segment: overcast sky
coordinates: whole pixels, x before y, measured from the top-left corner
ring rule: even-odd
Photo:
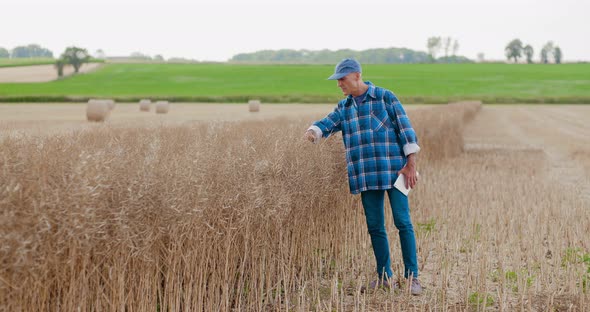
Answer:
[[[86,48],[92,53],[101,48],[109,56],[125,56],[137,51],[151,56],[161,53],[165,58],[182,57],[199,60],[225,61],[238,53],[269,49],[346,49],[361,50],[371,48],[403,47],[425,51],[427,38],[431,36],[449,36],[459,41],[459,53],[475,60],[478,53],[484,53],[486,59],[504,59],[504,48],[511,39],[518,38],[534,47],[536,60],[542,46],[550,40],[562,48],[564,61],[590,60],[590,0],[446,0],[408,0],[404,1],[366,0],[243,0],[218,0],[214,1],[186,0],[0,0],[0,46],[10,49],[18,45],[37,43],[59,55],[67,46],[74,45]]]

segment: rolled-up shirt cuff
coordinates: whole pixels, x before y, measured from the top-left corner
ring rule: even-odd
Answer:
[[[420,147],[415,143],[409,143],[405,145],[404,144],[403,149],[405,156],[407,156],[414,153],[418,153],[420,151]]]
[[[317,143],[321,140],[323,132],[322,131],[318,126],[313,125],[309,127],[308,130],[312,130],[314,132],[315,136],[314,144],[315,143]]]

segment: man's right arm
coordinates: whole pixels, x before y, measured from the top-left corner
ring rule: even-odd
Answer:
[[[322,119],[313,123],[307,130],[305,134],[306,139],[310,140],[311,142],[318,143],[322,137],[327,138],[332,134],[336,132],[341,131],[341,116],[339,107],[337,106],[334,111],[330,113]]]

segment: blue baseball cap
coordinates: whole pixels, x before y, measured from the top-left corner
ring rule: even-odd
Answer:
[[[336,65],[334,74],[329,77],[328,80],[337,80],[351,73],[358,72],[362,72],[360,63],[354,59],[350,58],[345,58],[347,59],[344,59]]]

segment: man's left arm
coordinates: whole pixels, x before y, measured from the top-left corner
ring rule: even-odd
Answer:
[[[403,148],[403,152],[407,159],[406,164],[399,173],[403,174],[406,178],[406,186],[413,188],[418,180],[416,169],[416,155],[420,150],[416,133],[411,124],[410,120],[405,111],[401,103],[394,94],[388,94],[392,97],[386,100],[386,106],[392,120],[397,123],[399,130],[398,135]]]
[[[411,154],[418,153],[420,150],[416,133],[411,124],[410,120],[405,111],[401,103],[394,94],[388,94],[392,97],[388,100],[386,99],[386,105],[389,115],[393,119],[392,121],[397,123],[399,130],[398,134],[403,148],[404,155],[407,156]]]

